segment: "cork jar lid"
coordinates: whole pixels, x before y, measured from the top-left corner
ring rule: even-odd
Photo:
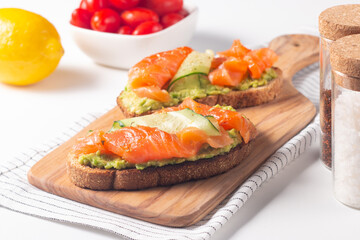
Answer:
[[[350,4],[346,5],[340,5],[329,8],[323,11],[319,16],[319,29],[321,36],[334,41],[342,37],[353,34],[360,34],[360,4]]]
[[[360,90],[360,34],[354,34],[341,38],[337,40],[331,45],[330,52],[330,61],[332,69],[335,73],[334,75],[336,83],[346,88],[358,91]]]

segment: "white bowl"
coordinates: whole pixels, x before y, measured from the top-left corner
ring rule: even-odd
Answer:
[[[195,30],[198,14],[198,9],[195,5],[185,4],[184,7],[189,13],[189,15],[177,23],[161,31],[152,34],[136,36],[101,32],[77,27],[70,24],[70,28],[73,39],[81,50],[95,62],[99,64],[122,69],[128,69],[145,57],[155,53],[173,49],[177,47],[184,46],[189,42]]]

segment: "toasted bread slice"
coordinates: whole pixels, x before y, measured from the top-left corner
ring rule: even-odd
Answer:
[[[242,91],[232,91],[226,94],[222,95],[210,95],[204,98],[195,99],[197,102],[211,106],[213,106],[217,104],[222,105],[228,105],[234,107],[235,109],[254,106],[263,104],[275,99],[277,95],[281,92],[282,82],[283,84],[282,71],[278,68],[273,67],[277,74],[277,78],[270,81],[267,85]],[[139,116],[138,114],[129,111],[124,105],[119,96],[117,99],[117,103],[119,107],[122,111],[126,117],[132,117]],[[153,113],[155,110],[151,111],[147,111],[139,115],[145,115]]]
[[[67,169],[70,180],[76,185],[83,188],[87,188],[95,190],[133,190],[161,186],[167,186],[193,180],[208,178],[226,172],[237,165],[248,156],[254,143],[254,139],[247,144],[242,143],[226,154],[207,159],[202,159],[195,161],[189,161],[178,164],[159,167],[149,167],[143,170],[133,169],[128,169],[118,170],[112,169],[108,170],[104,169],[92,168],[88,166],[81,165],[75,157],[70,154],[67,160]]]

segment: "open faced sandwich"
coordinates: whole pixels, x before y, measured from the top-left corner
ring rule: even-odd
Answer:
[[[249,155],[256,135],[256,130],[252,122],[240,113],[235,111],[232,107],[216,106],[210,106],[198,103],[187,97],[181,104],[175,107],[165,108],[153,114],[115,121],[111,129],[106,132],[97,130],[89,132],[87,136],[80,138],[71,150],[67,162],[67,170],[71,181],[79,187],[99,190],[124,189],[128,190],[170,185],[193,180],[206,178],[226,172],[238,164]]]
[[[127,117],[131,117],[148,114],[165,107],[177,106],[186,98],[190,98],[202,103],[212,106],[217,105],[227,105],[237,108],[248,107],[262,104],[271,101],[279,94],[282,83],[282,75],[280,69],[273,67],[278,57],[271,49],[265,48],[254,50],[248,49],[241,44],[239,40],[235,40],[230,49],[219,53],[215,56],[213,51],[207,50],[204,54],[187,47],[180,47],[173,50],[159,53],[145,58],[130,69],[128,75],[128,82],[126,87],[117,98],[118,105]]]

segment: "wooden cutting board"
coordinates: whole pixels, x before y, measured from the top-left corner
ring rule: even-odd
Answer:
[[[96,191],[83,189],[75,186],[70,182],[67,176],[65,163],[67,154],[77,138],[84,135],[91,129],[101,129],[108,130],[114,121],[123,118],[122,112],[116,107],[89,125],[76,135],[40,160],[31,169],[28,174],[28,179],[31,184],[45,191],[86,204],[124,215],[163,225],[179,227],[188,226],[193,224],[200,220],[212,210],[228,195],[247,179],[270,155],[307,125],[315,117],[316,110],[313,104],[293,87],[291,78],[297,71],[318,60],[318,37],[306,35],[285,35],[274,39],[270,44],[270,48],[276,51],[280,57],[276,66],[283,70],[284,80],[284,85],[280,96],[273,102],[259,106],[240,110],[255,123],[259,133],[257,137],[255,146],[250,156],[234,168],[226,173],[208,179],[189,182],[168,187],[160,187],[136,191]]]

